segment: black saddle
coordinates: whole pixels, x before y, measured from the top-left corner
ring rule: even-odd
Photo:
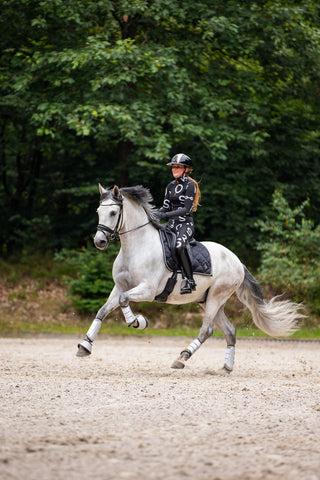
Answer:
[[[173,274],[167,281],[165,288],[160,294],[155,297],[155,301],[160,302],[166,302],[168,297],[172,292],[175,286],[177,279],[177,274],[182,272],[177,260],[175,251],[176,243],[176,234],[169,230],[163,229],[165,230],[159,230],[159,233],[163,249],[164,261],[166,266]],[[207,248],[202,244],[194,239],[192,239],[187,246],[188,252],[192,267],[193,273],[211,276],[211,259]]]
[[[192,273],[211,276],[211,260],[210,255],[206,247],[202,243],[192,239],[187,246],[187,248],[192,267]],[[175,251],[176,241],[176,234],[169,230],[159,230],[161,242],[163,247],[164,259],[166,267],[171,271],[181,273],[180,265],[177,260]]]

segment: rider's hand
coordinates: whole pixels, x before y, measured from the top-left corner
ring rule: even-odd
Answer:
[[[165,219],[167,218],[167,214],[163,212],[157,212],[157,215],[158,219],[163,220],[161,219]]]

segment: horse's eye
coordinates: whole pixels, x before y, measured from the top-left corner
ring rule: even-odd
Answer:
[[[110,214],[111,216],[115,216],[116,215],[116,211],[111,211]]]

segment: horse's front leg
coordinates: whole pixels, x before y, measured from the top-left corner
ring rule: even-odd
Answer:
[[[104,319],[108,314],[119,306],[119,297],[121,293],[117,287],[115,286],[111,292],[109,297],[106,303],[100,308],[87,333],[84,339],[78,345],[77,357],[84,357],[90,355],[92,351],[92,344],[99,332]]]
[[[144,329],[148,326],[148,322],[146,318],[141,315],[135,315],[132,311],[129,303],[132,301],[138,302],[139,301],[153,301],[155,294],[152,289],[145,284],[142,283],[130,290],[122,293],[119,298],[119,303],[125,318],[127,325],[139,329]]]

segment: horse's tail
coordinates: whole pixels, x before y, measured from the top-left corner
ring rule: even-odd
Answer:
[[[243,283],[236,292],[239,300],[247,306],[250,310],[255,324],[260,329],[271,336],[285,336],[294,333],[299,327],[299,319],[306,317],[301,312],[302,305],[288,300],[280,300],[278,296],[274,297],[268,302],[264,301],[260,285],[246,267],[244,266],[245,277]]]

